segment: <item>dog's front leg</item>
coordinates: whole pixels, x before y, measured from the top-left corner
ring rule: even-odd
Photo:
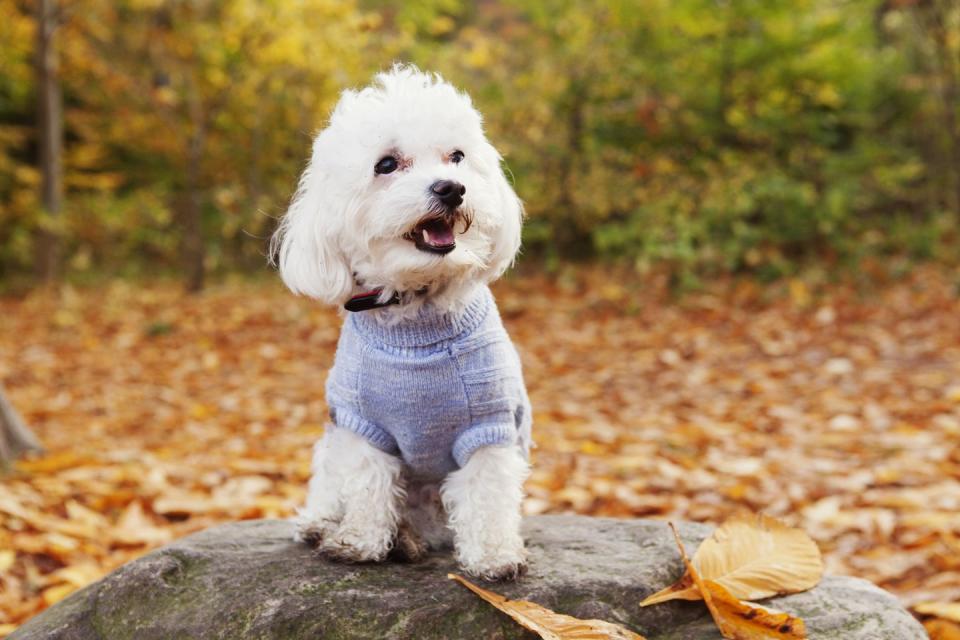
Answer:
[[[297,511],[295,522],[296,527],[294,539],[316,547],[337,528],[343,514],[342,502],[340,498],[343,482],[343,474],[338,461],[342,460],[353,442],[345,440],[334,427],[328,426],[324,435],[314,446],[311,467],[311,476],[308,486],[308,492],[305,506]]]
[[[390,550],[397,532],[400,506],[404,498],[401,480],[401,463],[398,458],[378,449],[361,437],[344,429],[333,428],[318,447],[306,510],[300,514],[301,535],[315,544],[320,552],[335,559],[354,562],[381,561]],[[308,537],[311,531],[321,530],[312,540]]]
[[[524,572],[526,555],[520,530],[523,484],[529,472],[529,466],[518,446],[486,446],[474,452],[464,467],[450,474],[441,487],[442,500],[449,517],[449,523],[454,532],[454,540],[458,561],[469,574],[488,580],[513,580]]]

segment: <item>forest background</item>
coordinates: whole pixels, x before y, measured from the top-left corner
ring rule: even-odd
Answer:
[[[637,1],[410,2],[347,0],[75,0],[68,3],[0,1],[0,282],[21,281],[22,277],[180,274],[192,290],[200,289],[207,273],[264,272],[265,240],[283,211],[308,154],[310,135],[322,126],[340,90],[367,82],[372,73],[402,59],[438,71],[472,94],[527,206],[526,254],[554,265],[562,258],[614,258],[641,270],[664,269],[676,285],[694,285],[705,275],[746,271],[771,280],[810,264],[857,265],[870,256],[952,257],[960,203],[960,8],[951,0]],[[36,49],[47,41],[47,65],[37,65]]]

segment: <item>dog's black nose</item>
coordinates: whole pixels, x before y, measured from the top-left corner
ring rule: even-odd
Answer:
[[[458,207],[463,201],[463,196],[466,190],[464,185],[458,182],[450,180],[441,180],[432,184],[430,188],[431,192],[446,206],[452,208]]]

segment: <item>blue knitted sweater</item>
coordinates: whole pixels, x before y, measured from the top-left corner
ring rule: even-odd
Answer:
[[[364,312],[349,314],[342,329],[333,367],[326,383],[327,400],[334,424],[360,435],[381,450],[400,456],[415,476],[436,480],[465,464],[475,450],[484,446],[519,443],[527,454],[531,439],[531,409],[523,381],[519,358],[503,326],[490,290],[485,285],[474,290],[463,312],[447,314],[425,304],[416,317],[391,325],[380,323],[375,315]]]

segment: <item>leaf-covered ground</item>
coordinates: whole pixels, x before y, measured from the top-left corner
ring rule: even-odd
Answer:
[[[534,472],[528,484],[527,512],[563,512],[718,521],[737,511],[763,511],[808,530],[825,552],[828,571],[866,577],[897,593],[905,603],[960,601],[960,304],[956,275],[930,268],[898,281],[858,288],[835,284],[820,292],[795,282],[773,288],[731,283],[677,299],[664,298],[644,280],[608,277],[598,270],[565,278],[516,277],[495,287],[505,321],[521,353],[535,414]],[[321,434],[326,414],[322,390],[338,334],[338,314],[288,294],[276,284],[234,282],[197,297],[187,297],[174,285],[149,286],[126,283],[0,300],[0,383],[47,447],[47,453],[21,461],[0,486],[0,634],[77,588],[164,541],[228,519],[289,516],[304,496],[311,444]]]

